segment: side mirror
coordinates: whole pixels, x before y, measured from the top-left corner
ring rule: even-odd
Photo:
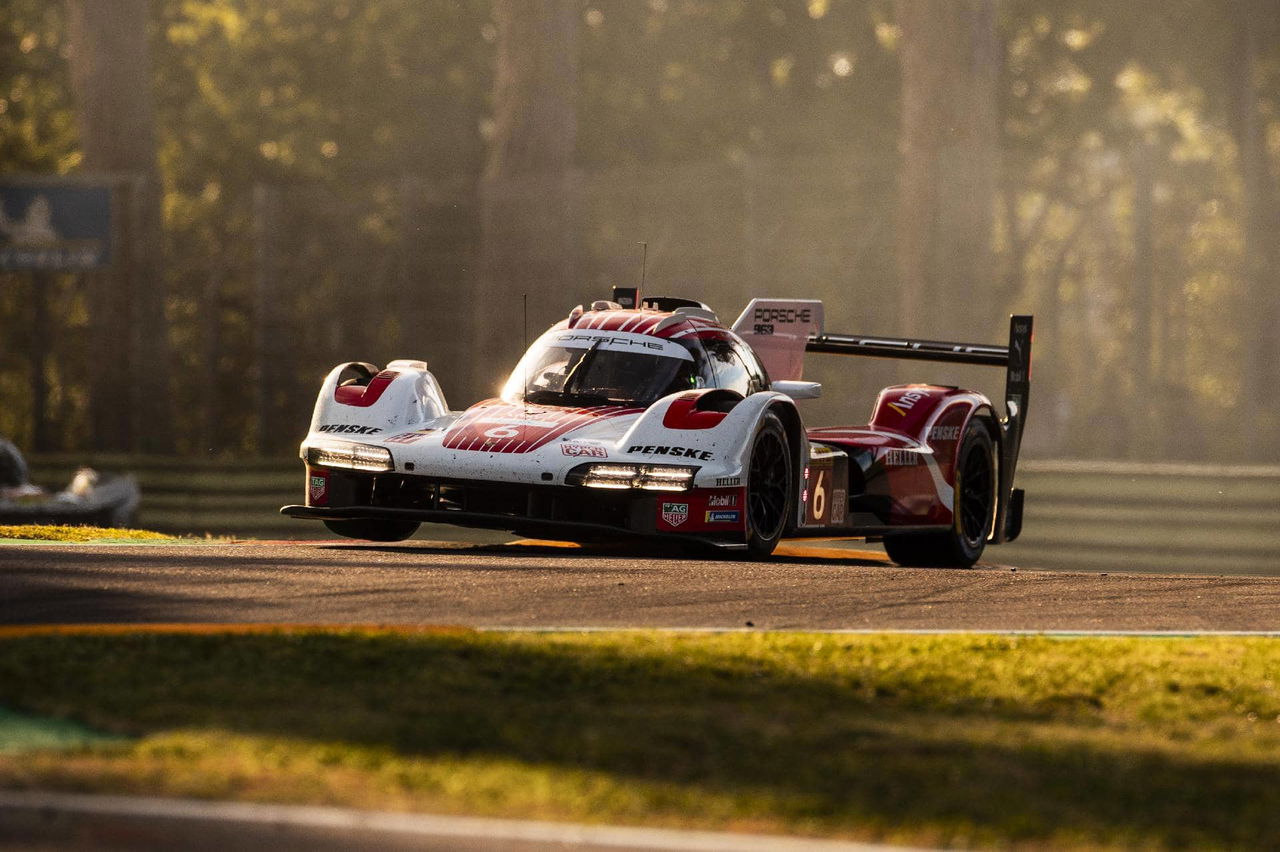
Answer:
[[[816,382],[785,380],[771,382],[771,390],[781,393],[795,400],[821,398],[821,384]]]

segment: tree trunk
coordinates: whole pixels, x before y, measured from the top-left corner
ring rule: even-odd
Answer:
[[[1237,147],[1242,186],[1243,249],[1245,281],[1241,330],[1244,343],[1242,373],[1243,397],[1253,409],[1253,416],[1242,419],[1244,426],[1241,443],[1246,460],[1274,463],[1280,455],[1280,409],[1269,390],[1280,380],[1280,348],[1275,331],[1280,322],[1280,249],[1275,238],[1280,229],[1280,204],[1269,164],[1265,127],[1258,98],[1259,20],[1263,5],[1242,2],[1236,7],[1237,36],[1233,60],[1235,83],[1233,103],[1233,129]],[[1274,9],[1267,7],[1268,14],[1275,15]]]
[[[115,245],[113,269],[93,278],[94,333],[91,354],[91,406],[97,449],[167,452],[173,447],[169,355],[162,262],[161,190],[158,176],[147,26],[150,6],[148,0],[67,0],[71,75],[77,103],[85,172],[118,175],[123,197],[114,210],[126,219],[116,233],[127,235],[127,243]],[[122,408],[131,414],[131,422],[123,422],[118,413]]]
[[[901,322],[914,334],[959,337],[986,336],[996,328],[1004,305],[994,304],[1000,285],[993,267],[993,229],[999,156],[997,89],[1000,61],[993,0],[896,0],[895,9],[901,31],[902,105],[900,186],[897,216],[897,264],[899,276]]]
[[[528,330],[536,334],[558,315],[567,312],[580,284],[577,280],[579,179],[576,169],[579,4],[566,0],[494,0],[494,15],[498,28],[494,99],[494,121],[481,188],[482,257],[480,298],[476,301],[476,359],[470,387],[474,393],[491,394],[515,363],[525,338],[522,297],[528,295]]]

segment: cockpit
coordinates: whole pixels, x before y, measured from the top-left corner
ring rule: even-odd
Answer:
[[[687,343],[640,334],[594,330],[559,329],[548,332],[533,344],[512,373],[502,392],[503,400],[546,405],[581,407],[612,405],[647,407],[663,397],[679,391],[711,386],[702,348],[695,339]]]

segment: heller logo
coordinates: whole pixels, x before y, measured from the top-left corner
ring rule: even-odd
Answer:
[[[688,518],[688,503],[669,503],[663,502],[662,507],[661,516],[664,522],[673,527],[677,527],[683,524]]]
[[[921,456],[918,452],[907,450],[895,449],[886,450],[882,458],[883,463],[887,466],[912,466],[921,462]]]

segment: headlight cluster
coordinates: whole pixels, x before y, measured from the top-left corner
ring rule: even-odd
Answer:
[[[390,451],[385,448],[356,443],[338,442],[326,442],[305,447],[305,459],[308,464],[314,466],[333,467],[375,472],[393,472],[394,466]]]
[[[569,477],[569,483],[587,487],[610,489],[638,489],[658,491],[684,491],[690,489],[697,467],[597,463],[585,465],[574,470]]]

